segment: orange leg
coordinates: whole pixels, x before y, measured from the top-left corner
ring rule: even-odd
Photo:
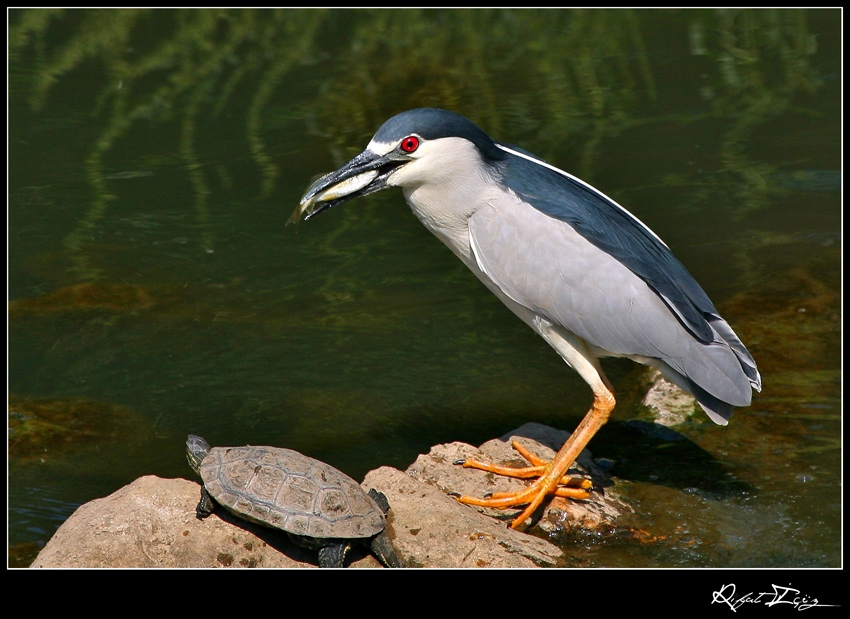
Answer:
[[[503,476],[526,479],[541,476],[548,462],[538,457],[529,451],[517,441],[512,441],[512,447],[534,466],[520,468],[493,464],[475,460],[461,460],[455,463],[460,464],[465,468],[472,468],[492,472]],[[558,482],[559,486],[565,486],[569,488],[581,488],[588,489],[592,488],[592,481],[585,479],[565,476]],[[505,493],[493,493],[490,497],[495,497]],[[587,498],[587,492],[585,495],[577,498]]]
[[[538,476],[530,486],[520,491],[511,493],[494,493],[490,498],[482,499],[466,496],[456,497],[459,502],[472,505],[496,508],[503,508],[528,503],[523,512],[511,523],[511,528],[516,529],[526,521],[548,495],[568,496],[574,498],[587,498],[589,494],[581,482],[586,480],[568,480],[565,488],[562,484],[566,472],[599,429],[606,423],[615,404],[614,396],[609,389],[599,389],[594,395],[594,403],[577,428],[551,461],[545,462],[521,448],[517,450],[535,466],[516,469],[473,461],[463,462],[463,466],[477,468],[510,476],[523,478]]]

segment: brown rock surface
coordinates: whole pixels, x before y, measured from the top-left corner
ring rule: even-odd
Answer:
[[[104,498],[83,504],[58,530],[33,562],[32,567],[317,567],[316,553],[293,544],[285,533],[243,521],[220,509],[202,521],[194,515],[200,493],[199,481],[145,476]],[[446,493],[453,491],[478,496],[497,490],[508,490],[528,483],[454,465],[455,460],[471,457],[506,464],[523,465],[522,459],[504,440],[492,440],[477,449],[461,442],[437,446],[418,458],[405,472],[385,466],[368,473],[363,483],[364,488],[375,488],[387,495],[391,506],[387,529],[401,560],[407,567],[552,567],[563,563],[563,552],[548,541],[521,531],[510,530],[506,525],[519,510],[491,510],[462,505]],[[576,469],[592,477],[596,489],[587,501],[554,500],[545,502],[541,517],[530,531],[581,530],[604,531],[612,527],[618,516],[631,510],[612,493],[610,480],[596,468],[585,451]],[[559,447],[568,434],[535,424],[528,424],[511,433],[535,454],[548,458],[554,453],[549,445]],[[350,552],[349,567],[381,567],[364,547]]]

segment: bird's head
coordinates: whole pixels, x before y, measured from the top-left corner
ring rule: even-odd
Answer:
[[[476,173],[486,166],[503,158],[504,154],[487,134],[473,123],[461,115],[437,108],[420,108],[401,113],[387,120],[374,136],[364,151],[339,169],[318,179],[309,186],[293,216],[295,220],[303,216],[307,219],[343,202],[393,186],[410,188],[429,183],[450,183],[453,179]]]

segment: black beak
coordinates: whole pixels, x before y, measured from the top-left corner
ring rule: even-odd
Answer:
[[[287,223],[295,222],[303,215],[306,220],[326,210],[349,200],[376,192],[387,187],[387,178],[399,167],[407,163],[409,159],[395,159],[390,156],[377,154],[369,150],[365,150],[341,168],[318,179],[309,186],[295,212]]]

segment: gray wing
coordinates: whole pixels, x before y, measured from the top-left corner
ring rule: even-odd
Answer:
[[[554,218],[516,199],[515,203],[481,207],[469,220],[470,243],[478,265],[508,297],[547,319],[575,333],[591,345],[612,356],[644,357],[660,360],[681,376],[701,403],[725,419],[731,412],[730,405],[745,406],[751,402],[752,387],[739,358],[722,336],[735,333],[718,317],[721,334],[710,321],[711,338],[708,343],[700,342],[683,324],[661,297],[641,278],[608,253],[590,242],[565,221]]]
[[[551,166],[534,155],[515,147],[507,147],[518,152],[506,159],[503,182],[523,200],[549,216],[565,222],[592,243],[615,258],[643,280],[659,295],[693,335],[704,342],[711,342],[714,335],[708,323],[717,313],[711,301],[687,270],[656,235],[633,215],[600,191],[568,173]]]

